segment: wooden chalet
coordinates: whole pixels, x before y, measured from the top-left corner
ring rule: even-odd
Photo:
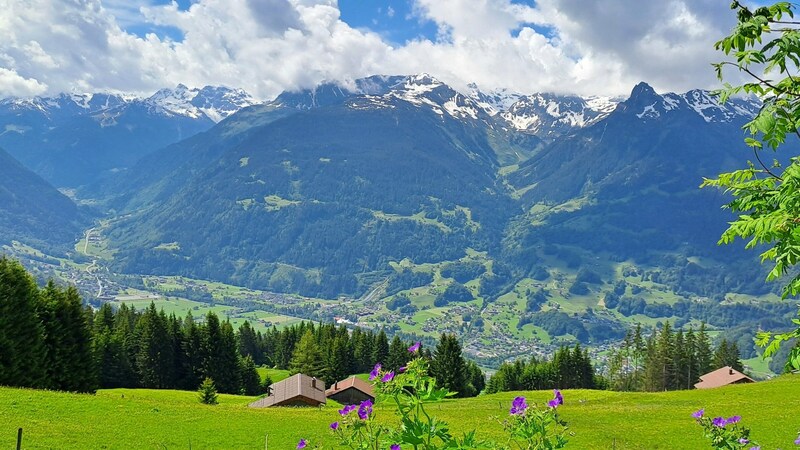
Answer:
[[[375,397],[372,385],[368,382],[354,376],[337,382],[325,392],[326,397],[336,401],[344,405],[353,404],[358,404],[365,400],[369,400],[374,401]]]
[[[277,383],[272,384],[271,388],[272,392],[269,396],[258,400],[248,405],[253,408],[258,408],[278,406],[318,406],[326,403],[325,384],[322,380],[302,374],[296,374]]]
[[[743,373],[742,373],[728,366],[725,367],[718,369],[701,376],[700,381],[694,385],[695,388],[700,389],[713,388],[732,384],[751,383],[755,381]]]

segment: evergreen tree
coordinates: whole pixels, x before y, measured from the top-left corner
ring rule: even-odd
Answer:
[[[199,401],[204,404],[213,405],[218,404],[218,397],[216,388],[214,383],[211,378],[206,377],[200,386],[198,391],[199,395]]]
[[[324,378],[324,374],[325,367],[322,355],[316,343],[311,330],[307,330],[295,348],[290,364],[290,370],[291,374],[302,373],[309,376],[320,378]]]
[[[722,340],[716,349],[713,356],[713,368],[717,369],[728,366],[741,372],[744,370],[740,357],[738,346],[735,342],[730,342],[723,338]]]
[[[388,361],[388,357],[390,348],[387,336],[383,329],[378,334],[375,339],[375,344],[372,350],[372,356],[371,360],[375,363],[379,363],[383,365],[386,365]]]
[[[255,396],[258,395],[262,392],[261,381],[260,377],[257,371],[255,363],[250,355],[239,358],[239,369],[243,395]]]
[[[485,389],[486,383],[485,375],[474,361],[466,361],[466,365],[465,369],[467,382],[464,397],[472,397],[476,396]]]
[[[36,312],[39,302],[39,292],[33,279],[18,262],[9,260],[5,257],[0,257],[0,350],[0,385],[11,386],[20,386],[38,388],[46,386],[46,352],[44,342],[44,331]]]
[[[353,373],[360,373],[367,372],[376,364],[372,361],[374,342],[372,333],[366,332],[354,333],[350,340],[353,344],[353,350],[354,362]]]
[[[240,386],[238,363],[238,357],[235,338],[231,325],[227,321],[221,325],[217,316],[213,312],[209,312],[206,317],[203,340],[203,375],[213,379],[219,392],[235,394],[239,392]]]
[[[245,321],[236,332],[238,348],[239,353],[243,356],[250,356],[257,365],[262,364],[264,360],[262,351],[261,351],[257,334],[248,321]]]
[[[114,316],[114,325],[109,342],[110,359],[114,360],[113,366],[104,366],[101,371],[104,375],[109,387],[127,387],[131,388],[138,387],[138,380],[135,368],[135,354],[138,346],[134,334],[134,323],[135,311],[122,304]]]
[[[462,397],[467,394],[466,385],[467,382],[465,362],[462,353],[461,346],[455,335],[449,334],[442,334],[435,350],[433,358],[431,362],[430,369],[431,375],[436,378],[438,387],[449,389],[447,390],[457,393],[457,396]]]
[[[41,293],[39,316],[44,328],[45,344],[46,348],[47,386],[51,389],[78,392],[93,392],[96,388],[97,379],[92,348],[92,335],[83,310],[81,298],[74,287],[60,289],[51,280]]]
[[[679,330],[675,335],[673,345],[673,350],[672,365],[674,370],[669,385],[669,389],[673,390],[678,389],[684,389],[687,384],[688,368],[690,360],[690,354],[691,350],[686,344],[683,331]]]
[[[396,370],[405,365],[410,361],[410,354],[407,349],[409,345],[401,340],[398,336],[394,336],[389,347],[389,353],[386,365],[389,370]]]
[[[698,349],[696,337],[694,331],[690,327],[685,336],[685,345],[686,349],[685,353],[687,360],[686,359],[684,370],[686,371],[683,379],[686,383],[679,389],[691,389],[699,380],[700,373],[698,363]]]
[[[184,366],[185,380],[184,389],[195,389],[201,382],[203,378],[205,357],[204,346],[204,331],[195,323],[190,311],[188,312],[183,322],[181,330],[183,335],[182,339],[184,359],[183,358]]]
[[[714,369],[712,368],[713,360],[713,354],[709,337],[707,335],[705,323],[701,323],[701,326],[696,337],[696,354],[698,374],[698,378]]]
[[[174,387],[174,347],[169,335],[166,316],[157,312],[153,302],[149,306],[137,321],[135,330],[137,335],[138,347],[135,360],[137,371],[139,375],[139,382],[142,387],[163,389]]]
[[[343,379],[348,375],[347,371],[348,367],[348,346],[346,341],[342,337],[336,336],[333,341],[332,348],[326,353],[325,364],[324,378],[326,385],[331,386],[336,382]]]

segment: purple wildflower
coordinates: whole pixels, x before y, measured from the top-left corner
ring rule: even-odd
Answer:
[[[722,417],[717,417],[712,420],[712,424],[717,427],[720,428],[724,428],[727,423],[726,419]]]
[[[387,373],[381,378],[381,382],[387,382],[391,381],[394,377],[395,375],[393,371],[391,371]]]
[[[397,373],[400,374],[405,373],[407,369],[407,366],[400,366],[402,367],[398,368]]]
[[[518,415],[523,414],[528,407],[525,397],[519,396],[512,401],[512,405],[510,411],[510,415]]]
[[[305,439],[300,439],[296,447],[297,450],[302,449],[306,447],[307,443]]]
[[[357,414],[361,420],[366,420],[372,412],[372,408],[373,404],[371,400],[365,400],[359,405]]]
[[[345,416],[357,408],[357,406],[355,405],[345,405],[343,409],[339,410],[340,415]]]
[[[330,424],[330,429],[334,430],[338,430],[339,426],[339,422],[334,422]]]
[[[800,445],[800,435],[794,442],[795,445]]]
[[[748,450],[761,450],[761,447],[759,446],[755,446],[753,447],[752,447]]]
[[[693,413],[692,412],[692,417],[699,420],[700,419],[704,416],[704,409],[702,408],[697,411]]]
[[[390,450],[401,450],[401,448],[399,444],[393,444],[390,446]]]
[[[729,424],[734,424],[740,421],[741,420],[741,416],[736,415],[731,417],[726,420],[726,425]]]
[[[563,397],[559,389],[554,389],[554,400],[558,402],[558,405],[562,405],[563,403]]]
[[[560,404],[557,399],[553,399],[548,402],[548,406],[551,408],[557,408],[559,405]]]
[[[381,369],[381,364],[377,363],[369,374],[369,380],[372,381],[378,376]]]
[[[745,444],[749,443],[749,440],[745,438],[741,438],[737,441],[742,445],[746,445]]]
[[[412,345],[408,348],[408,351],[412,353],[419,351],[421,344],[422,343],[418,341]]]

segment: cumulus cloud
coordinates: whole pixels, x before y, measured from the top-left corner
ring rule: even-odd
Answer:
[[[23,96],[64,91],[121,91],[148,93],[165,86],[218,84],[241,87],[262,98],[271,98],[286,89],[308,87],[325,80],[346,80],[374,74],[405,74],[426,71],[460,88],[472,81],[487,89],[506,87],[522,92],[551,91],[590,94],[626,94],[637,81],[645,80],[661,91],[716,86],[709,63],[720,58],[711,45],[732,26],[733,16],[719,0],[665,0],[657,3],[634,0],[540,0],[528,6],[509,0],[412,0],[413,20],[434,22],[440,32],[435,39],[417,38],[399,46],[366,29],[351,27],[340,18],[337,0],[197,0],[185,11],[175,3],[158,4],[153,0],[5,0],[0,13],[0,94]],[[176,30],[177,34],[140,36],[128,31],[136,26]]]

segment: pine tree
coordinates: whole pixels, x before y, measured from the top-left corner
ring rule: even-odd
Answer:
[[[686,355],[687,359],[685,368],[686,372],[684,380],[686,384],[681,387],[681,389],[691,389],[699,380],[700,371],[699,370],[697,352],[698,354],[698,349],[696,337],[694,331],[690,327],[685,336]]]
[[[92,333],[86,320],[80,296],[74,287],[60,289],[51,280],[41,293],[41,305],[39,309],[39,316],[44,328],[48,382],[48,387],[52,389],[77,392],[92,392],[96,389],[97,379],[92,348]]]
[[[684,389],[687,384],[688,368],[690,360],[689,354],[691,350],[686,344],[683,331],[679,330],[675,335],[673,346],[674,351],[673,353],[672,364],[674,369],[673,376],[669,384],[669,389],[673,390],[678,389]]]
[[[183,346],[185,382],[184,389],[195,389],[201,382],[203,378],[205,357],[204,346],[204,331],[195,323],[190,311],[188,312],[183,322],[181,330],[183,334],[182,342]]]
[[[744,370],[740,357],[738,346],[735,342],[730,342],[723,338],[715,351],[713,357],[713,367],[716,369],[728,366],[740,372]]]
[[[396,370],[407,364],[410,359],[410,354],[407,349],[409,345],[401,340],[398,336],[394,336],[390,344],[389,349],[386,366],[391,370]]]
[[[465,397],[472,397],[476,396],[486,388],[486,380],[485,375],[474,361],[466,361],[466,365],[465,369],[467,382],[466,387]]]
[[[134,330],[136,313],[133,309],[129,308],[123,303],[115,313],[113,330],[109,342],[109,351],[114,362],[112,366],[105,366],[102,373],[106,373],[105,377],[109,387],[124,387],[133,388],[138,387],[138,380],[135,368],[135,356],[138,349],[138,345]]]
[[[431,362],[430,369],[431,374],[437,381],[439,387],[448,389],[449,391],[457,393],[457,396],[462,397],[467,394],[466,387],[466,369],[461,347],[455,335],[449,334],[442,334],[435,350],[433,358]]]
[[[242,389],[244,395],[255,396],[260,394],[262,390],[261,385],[261,380],[256,368],[256,366],[251,356],[247,355],[239,358],[239,367]]]
[[[321,352],[318,347],[311,330],[307,330],[301,338],[294,351],[290,364],[290,370],[291,374],[302,373],[309,376],[320,378],[324,378],[324,372],[325,366]]]
[[[388,361],[388,357],[390,348],[387,336],[383,329],[378,334],[375,339],[375,344],[372,350],[372,356],[371,360],[375,363],[379,363],[383,365],[386,365]]]
[[[329,387],[336,382],[343,379],[348,375],[347,371],[348,365],[348,346],[345,340],[338,336],[333,341],[332,348],[326,353],[325,363],[324,380]]]
[[[213,379],[219,392],[224,393],[235,394],[239,392],[241,387],[240,373],[238,369],[238,354],[234,332],[229,321],[220,324],[218,317],[213,312],[209,312],[206,317],[205,337],[203,341],[204,375]]]
[[[264,359],[259,345],[259,341],[256,333],[248,321],[245,321],[239,328],[236,333],[238,348],[239,353],[243,356],[250,356],[256,364],[262,364]]]
[[[198,391],[199,395],[199,401],[204,404],[213,405],[218,404],[218,397],[216,388],[214,383],[211,378],[206,377],[200,386]]]
[[[706,331],[705,323],[701,323],[701,326],[696,337],[696,354],[698,374],[698,378],[716,368],[717,367],[712,368],[713,360],[713,354],[710,341]]]
[[[45,364],[46,354],[44,342],[44,331],[36,312],[39,302],[39,292],[33,279],[18,262],[9,260],[5,257],[0,257],[0,350],[0,385],[30,387],[37,388],[46,386],[47,381]]]
[[[169,335],[167,319],[163,312],[157,313],[155,306],[152,302],[141,316],[136,324],[135,330],[137,335],[138,347],[135,359],[137,371],[139,375],[139,382],[142,387],[162,389],[174,387],[174,347]]]

